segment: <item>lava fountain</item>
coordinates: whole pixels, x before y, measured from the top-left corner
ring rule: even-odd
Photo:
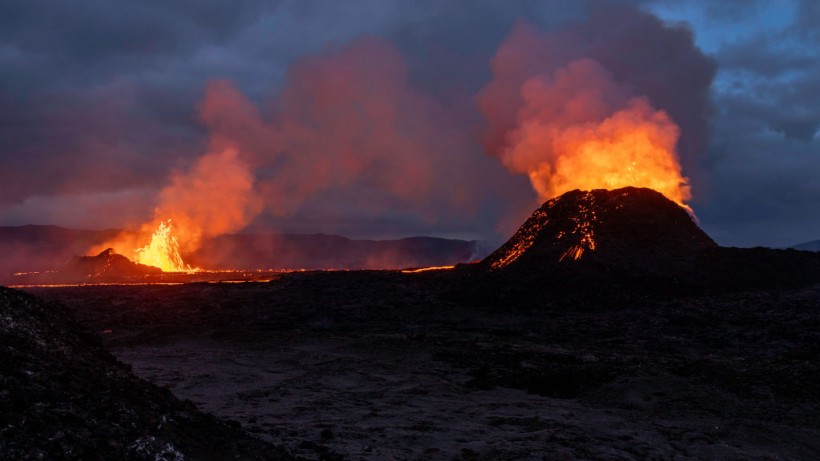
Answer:
[[[156,230],[151,236],[150,242],[145,246],[135,250],[136,256],[136,262],[142,264],[159,268],[166,272],[189,272],[197,270],[197,269],[185,264],[180,253],[178,238],[173,233],[171,218],[160,222]]]

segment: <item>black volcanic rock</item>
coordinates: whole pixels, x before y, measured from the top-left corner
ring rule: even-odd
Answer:
[[[601,269],[641,273],[684,269],[691,266],[699,253],[706,249],[718,247],[716,243],[700,229],[687,211],[661,194],[651,189],[627,187],[615,190],[572,191],[548,201],[531,216],[509,241],[482,261],[481,265],[492,271],[535,272],[539,273],[596,267]]]
[[[67,311],[59,304],[47,302],[25,293],[0,287],[0,451],[0,458],[17,460],[36,459],[139,460],[293,459],[280,449],[251,437],[241,430],[238,424],[219,421],[215,417],[201,413],[191,403],[179,401],[166,389],[155,386],[134,376],[129,367],[118,361],[104,349],[99,337],[71,319]]]
[[[94,256],[76,256],[60,271],[63,276],[86,278],[113,277],[125,277],[158,274],[162,272],[162,269],[133,262],[124,256],[116,253],[113,249],[109,248]]]

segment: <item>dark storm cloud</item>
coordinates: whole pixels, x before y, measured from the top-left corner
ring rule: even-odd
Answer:
[[[201,132],[193,122],[193,106],[208,75],[197,75],[196,59],[203,49],[226,42],[254,18],[260,7],[252,3],[182,2],[33,1],[29,2],[3,2],[0,7],[0,135],[4,167],[0,175],[0,204],[16,203],[30,196],[64,193],[107,192],[130,188],[157,187],[179,159],[194,154]]]
[[[818,20],[820,20],[820,3],[813,0],[800,0],[798,4],[796,18],[796,33],[800,36],[816,44],[820,41],[820,30],[818,30]]]
[[[195,129],[188,122],[190,109],[182,109],[190,101],[180,101],[172,95],[152,94],[152,88],[144,88],[126,79],[90,88],[45,89],[34,93],[21,101],[11,101],[3,106],[0,136],[3,140],[4,167],[0,173],[0,202],[14,202],[31,195],[108,191],[134,187],[155,186],[173,165],[176,152],[183,154],[196,144]],[[184,112],[184,118],[178,118]]]
[[[474,94],[490,77],[488,62],[516,22],[523,18],[546,29],[551,29],[570,20],[582,17],[586,10],[583,2],[543,1],[535,0],[513,0],[502,5],[492,0],[480,0],[468,2],[424,0],[406,8],[420,8],[424,15],[391,30],[389,35],[408,57],[411,75],[428,86],[445,94],[453,89],[445,84],[457,84],[461,90]]]
[[[811,69],[816,65],[816,61],[811,54],[811,50],[801,50],[802,47],[783,46],[793,38],[782,35],[778,40],[769,35],[758,36],[738,43],[733,43],[722,48],[718,55],[723,69],[729,71],[744,71],[765,78],[774,78],[789,72],[803,72]],[[780,42],[780,46],[772,46],[773,41]]]
[[[159,0],[135,2],[113,1],[89,1],[63,2],[58,0],[34,1],[4,2],[0,9],[0,36],[5,42],[34,55],[48,55],[76,66],[91,65],[111,60],[120,60],[124,64],[129,57],[138,58],[133,64],[159,59],[199,47],[206,43],[223,41],[240,30],[261,11],[262,2],[185,1],[168,2]]]

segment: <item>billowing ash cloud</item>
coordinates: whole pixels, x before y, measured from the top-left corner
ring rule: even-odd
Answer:
[[[410,79],[404,55],[389,42],[371,37],[298,60],[288,70],[284,86],[267,106],[259,107],[227,81],[210,83],[199,113],[209,130],[211,150],[235,149],[256,173],[258,192],[271,216],[288,216],[298,212],[305,203],[326,196],[343,197],[358,204],[358,211],[375,215],[397,209],[410,210],[423,219],[434,220],[443,213],[463,219],[474,212],[490,185],[476,166],[473,107],[443,104],[443,97]],[[687,138],[689,146],[702,145],[706,138],[707,91],[713,70],[712,63],[695,50],[687,30],[668,28],[651,16],[631,8],[618,8],[545,35],[522,20],[501,45],[491,63],[494,79],[478,96],[479,106],[490,121],[487,142],[491,152],[503,143],[503,162],[514,171],[536,176],[535,170],[557,166],[538,161],[533,169],[531,158],[563,151],[574,151],[575,161],[561,155],[563,172],[533,182],[542,200],[575,187],[598,187],[579,172],[595,163],[608,162],[608,174],[640,164],[639,184],[669,191],[668,195],[682,203],[689,196],[675,156],[680,131],[667,113],[654,107],[652,97],[693,129]],[[614,65],[614,73],[587,55],[609,63],[612,55],[626,48],[630,35],[657,36],[652,45],[676,54],[674,63],[662,53],[630,49],[630,65]],[[632,146],[622,159],[607,152],[596,160],[591,156],[602,144],[613,144],[613,138]],[[602,39],[595,30],[613,13],[630,28],[629,33],[604,27]],[[663,91],[648,84],[644,74],[651,72],[670,79]],[[534,129],[532,124],[521,125],[523,112],[545,123],[547,130]],[[550,139],[553,147],[532,144],[527,130],[539,132],[538,136]],[[645,145],[634,147],[634,139],[623,139],[635,129],[646,137]],[[683,71],[691,74],[698,85],[672,79]],[[637,182],[634,174],[623,183],[603,184],[599,187],[618,187]],[[668,152],[669,156],[652,156],[653,151]],[[675,96],[679,91],[688,91],[689,98]],[[547,78],[555,70],[556,80]]]
[[[170,270],[182,270],[186,267],[177,252],[189,253],[199,249],[204,240],[227,233],[241,230],[251,222],[261,209],[261,203],[254,189],[254,174],[234,149],[224,149],[207,153],[198,159],[190,170],[173,174],[168,185],[161,190],[157,198],[158,204],[153,211],[153,218],[142,223],[138,232],[124,232],[112,239],[90,248],[89,253],[94,254],[106,248],[111,248],[133,260]],[[170,253],[172,257],[172,263],[167,257]],[[173,247],[172,251],[167,251],[169,246]],[[159,230],[159,235],[151,235]]]
[[[526,81],[521,86],[522,104],[516,114],[516,124],[510,131],[503,133],[503,139],[495,151],[505,166],[516,172],[528,175],[542,201],[575,189],[613,189],[627,186],[648,187],[658,191],[680,204],[690,198],[689,186],[682,176],[675,149],[680,131],[664,112],[654,110],[645,97],[629,97],[626,89],[614,83],[606,70],[595,61],[583,59],[571,62],[551,76],[541,74]],[[500,102],[491,85],[482,95],[483,106],[490,120],[495,115],[493,109]]]
[[[617,6],[596,9],[588,20],[545,33],[526,21],[520,21],[499,48],[491,62],[493,78],[479,93],[478,102],[488,123],[484,146],[514,172],[527,174],[542,200],[572,189],[596,187],[605,188],[639,185],[659,190],[680,203],[689,198],[689,189],[682,175],[677,152],[679,147],[688,173],[696,175],[697,155],[703,155],[708,138],[709,89],[715,65],[695,48],[689,30],[668,27],[652,16],[630,8]]]

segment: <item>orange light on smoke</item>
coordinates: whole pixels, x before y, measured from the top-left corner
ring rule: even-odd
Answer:
[[[685,208],[689,209],[685,202],[691,198],[687,179],[683,177],[675,148],[680,131],[663,111],[653,110],[644,99],[638,98],[631,101],[629,105],[599,123],[588,123],[555,130],[523,126],[522,132],[529,140],[547,145],[550,150],[559,154],[547,161],[528,166],[527,173],[533,186],[543,201],[571,190],[614,189],[629,186],[653,188]],[[530,149],[536,146],[518,143],[513,149]],[[524,155],[520,152],[511,155]]]

